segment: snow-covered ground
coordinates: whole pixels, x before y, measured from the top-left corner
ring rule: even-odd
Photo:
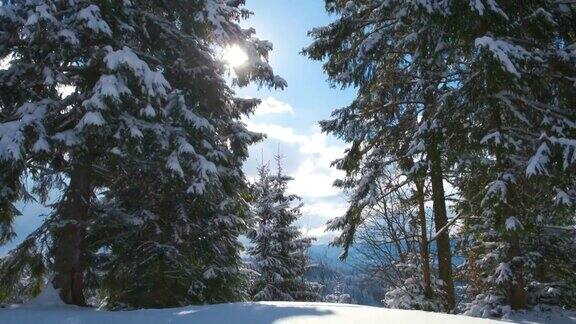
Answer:
[[[342,304],[273,302],[261,302],[259,303],[241,303],[186,307],[182,308],[158,310],[145,310],[114,312],[99,311],[91,309],[85,309],[67,306],[45,306],[39,307],[23,306],[12,308],[0,309],[0,323],[5,324],[152,324],[168,323],[173,324],[181,323],[214,324],[238,324],[242,323],[251,324],[309,323],[338,324],[342,323],[363,324],[377,323],[382,324],[455,324],[459,323],[472,324],[504,323],[500,321],[480,319],[460,316],[411,311],[394,310],[381,308]],[[541,314],[537,317],[532,314],[519,317],[509,322],[526,324],[533,323],[548,323],[571,324],[576,323],[576,316],[572,316],[556,314]]]
[[[355,305],[320,303],[282,302],[235,303],[156,310],[152,309],[112,312],[62,305],[55,290],[45,289],[40,296],[26,304],[8,306],[0,309],[0,324],[163,324],[176,324],[180,323],[195,324],[288,324],[309,323],[332,324],[441,324],[480,324],[513,323],[531,324],[542,323],[576,324],[576,313],[529,313],[517,315],[512,319],[505,321],[491,320],[418,311],[407,311]]]

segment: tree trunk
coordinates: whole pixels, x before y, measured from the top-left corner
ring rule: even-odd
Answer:
[[[519,273],[519,269],[516,269],[514,278],[515,280],[510,285],[508,293],[510,305],[513,310],[520,310],[526,308],[526,297],[524,288],[525,284],[523,276]],[[512,265],[516,257],[520,255],[520,247],[518,235],[517,233],[513,233],[509,238],[509,242],[510,246],[509,251],[507,258]]]
[[[90,168],[85,165],[75,165],[71,175],[69,187],[63,202],[60,207],[59,214],[59,218],[56,226],[54,238],[54,261],[55,275],[53,283],[55,289],[59,289],[60,298],[66,303],[82,306],[86,305],[84,294],[84,269],[85,271],[84,248],[85,225],[89,215],[90,202],[93,192],[90,173]]]
[[[443,173],[440,153],[438,147],[437,140],[433,134],[428,147],[428,157],[431,163],[430,180],[431,178],[434,218],[436,232],[439,232],[448,223],[443,182]],[[449,231],[445,230],[436,238],[439,272],[439,277],[444,282],[443,286],[446,296],[446,305],[448,310],[451,311],[455,309],[455,296],[452,272],[452,262],[451,249],[449,235]]]
[[[431,284],[430,259],[429,250],[429,244],[427,234],[427,227],[425,209],[425,205],[424,180],[416,180],[415,183],[417,189],[418,209],[418,215],[421,235],[420,246],[420,254],[422,259],[422,263],[424,286],[424,294],[426,298],[433,298],[433,292]]]
[[[445,193],[443,184],[444,176],[442,164],[442,158],[439,146],[441,142],[441,134],[439,130],[430,130],[426,151],[430,167],[430,179],[432,190],[432,195],[435,229],[437,233],[446,226],[448,222],[445,198]],[[452,270],[452,258],[449,234],[449,230],[445,229],[441,234],[436,237],[437,254],[439,273],[439,277],[443,282],[443,289],[445,293],[446,305],[448,312],[454,311],[456,304]],[[431,123],[435,112],[437,108],[437,103],[435,90],[439,86],[427,84],[424,88],[424,119]],[[425,75],[426,80],[434,79]]]
[[[517,310],[525,309],[526,305],[525,282],[521,272],[522,265],[515,261],[517,257],[521,255],[520,241],[517,232],[513,232],[505,235],[505,239],[509,246],[506,256],[506,262],[509,263],[513,273],[514,280],[507,285],[506,290],[508,300],[512,309]],[[499,210],[498,222],[502,224],[504,229],[507,217],[515,214],[515,211],[509,203],[503,204],[503,208]],[[501,148],[495,151],[496,161],[496,169],[501,172],[507,169],[507,165],[506,161],[503,157],[503,152]],[[492,117],[496,129],[500,129],[502,126],[501,114],[499,109],[494,109]],[[512,188],[508,188],[508,202],[514,201],[515,190]]]

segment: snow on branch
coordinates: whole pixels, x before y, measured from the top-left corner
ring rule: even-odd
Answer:
[[[161,72],[151,70],[147,63],[142,60],[128,47],[124,46],[121,50],[113,51],[111,47],[107,47],[108,53],[104,59],[108,69],[115,71],[119,70],[122,67],[127,67],[135,77],[139,79],[143,89],[149,96],[156,97],[158,96],[164,98],[167,96],[167,92],[172,88]]]
[[[475,40],[475,47],[486,47],[490,51],[497,60],[499,60],[505,70],[518,78],[521,78],[521,74],[513,62],[512,59],[518,60],[530,58],[530,53],[520,46],[511,44],[503,40],[495,39],[488,36],[483,36]]]

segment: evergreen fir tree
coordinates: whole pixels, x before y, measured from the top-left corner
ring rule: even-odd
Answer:
[[[458,107],[454,119],[466,126],[466,134],[451,142],[462,158],[459,164],[457,185],[461,192],[460,213],[465,214],[465,251],[467,255],[466,272],[480,275],[474,288],[475,301],[468,306],[467,314],[479,316],[503,315],[513,309],[522,309],[534,305],[537,299],[532,292],[544,291],[546,286],[569,301],[570,287],[574,281],[566,278],[562,269],[573,268],[573,262],[563,257],[571,253],[569,245],[555,241],[553,231],[574,224],[573,205],[574,172],[572,159],[574,135],[574,91],[568,80],[574,76],[574,4],[551,3],[546,1],[531,1],[520,3],[498,1],[485,5],[479,1],[477,6],[458,7],[458,17],[454,16],[453,42],[464,45],[462,53],[466,66],[461,73],[462,83],[448,100]],[[550,243],[557,247],[550,250]]]
[[[62,197],[47,222],[4,261],[0,270],[5,285],[11,285],[4,278],[27,274],[46,275],[48,267],[54,275],[54,285],[66,303],[85,305],[85,280],[94,281],[89,275],[105,269],[106,295],[116,302],[134,306],[147,305],[134,299],[135,293],[148,292],[141,297],[148,298],[154,289],[165,289],[161,297],[146,302],[158,306],[177,305],[186,302],[210,302],[238,299],[241,284],[238,234],[243,231],[247,213],[242,193],[247,187],[240,167],[247,154],[247,146],[262,137],[248,131],[239,119],[253,110],[259,100],[239,100],[223,80],[226,68],[214,50],[235,44],[246,51],[248,62],[234,71],[234,83],[241,86],[254,82],[283,89],[285,81],[274,75],[266,60],[272,44],[253,37],[253,29],[242,29],[238,22],[249,15],[242,1],[207,0],[162,2],[152,1],[92,1],[36,0],[32,1],[3,1],[0,10],[0,58],[9,58],[9,68],[0,72],[0,94],[1,238],[3,242],[14,236],[10,226],[17,212],[12,204],[17,200],[31,197],[24,184],[23,175],[31,175],[34,181],[33,192],[46,202],[50,190],[62,191]],[[123,276],[136,264],[143,266],[132,281]],[[97,193],[103,193],[104,199],[101,203]]]
[[[377,182],[385,178],[390,184],[387,188],[394,191],[407,184],[415,186],[423,181],[431,183],[434,210],[435,228],[438,233],[436,240],[440,278],[444,282],[446,309],[450,311],[456,308],[452,274],[451,249],[448,233],[445,229],[448,223],[444,181],[448,176],[449,165],[444,145],[447,127],[459,127],[451,122],[450,112],[443,108],[442,98],[458,81],[454,59],[454,51],[446,45],[449,40],[443,24],[449,9],[447,2],[423,1],[384,1],[378,0],[356,1],[326,0],[326,7],[329,12],[338,15],[338,19],[328,26],[310,31],[316,42],[303,51],[311,58],[317,60],[328,58],[324,68],[331,82],[345,87],[353,86],[358,88],[357,98],[348,106],[335,111],[330,120],[320,122],[323,129],[352,144],[345,156],[334,164],[346,172],[346,178],[335,184],[351,192],[351,205],[345,216],[331,222],[328,228],[343,231],[336,243],[345,247],[342,257],[346,257],[348,247],[353,241],[357,227],[362,223],[364,209],[377,203],[382,197],[378,195]],[[384,174],[395,169],[396,175],[390,179]],[[398,179],[407,179],[399,185],[392,184]]]
[[[258,178],[255,187],[256,200],[254,204],[255,224],[249,235],[253,245],[248,251],[253,260],[252,268],[257,274],[251,289],[252,300],[263,301],[316,301],[320,299],[316,288],[304,279],[304,275],[308,267],[308,252],[312,239],[303,237],[299,229],[293,224],[301,215],[300,209],[302,205],[298,196],[286,194],[288,182],[293,179],[283,174],[280,157],[277,156],[277,174],[271,175],[267,165],[262,164],[259,168]]]
[[[413,254],[409,254],[404,258],[405,262],[398,262],[394,264],[394,268],[396,269],[403,280],[402,285],[395,287],[391,287],[386,293],[383,302],[386,307],[398,309],[413,309],[438,312],[442,312],[444,308],[441,297],[443,293],[441,284],[436,280],[432,280],[431,287],[434,298],[430,298],[426,296],[424,282],[422,275],[423,271],[420,268],[421,261]]]
[[[332,222],[329,227],[344,231],[337,243],[345,247],[352,243],[356,229],[363,219],[362,211],[380,198],[374,191],[382,173],[391,169],[399,170],[395,178],[416,181],[425,172],[431,183],[435,217],[442,214],[446,204],[441,181],[448,180],[455,184],[460,196],[456,219],[464,219],[463,239],[467,258],[466,265],[479,284],[474,289],[477,302],[468,305],[469,315],[501,315],[509,310],[527,308],[547,286],[567,306],[573,299],[570,289],[575,282],[564,275],[573,265],[566,256],[572,253],[569,241],[557,242],[552,236],[559,231],[570,231],[573,225],[574,151],[574,74],[574,4],[542,1],[514,2],[488,1],[333,1],[326,1],[328,11],[339,15],[339,19],[328,26],[311,31],[317,41],[304,52],[314,59],[329,58],[324,67],[333,84],[358,87],[358,96],[355,102],[334,112],[332,120],[322,122],[323,129],[339,136],[352,144],[344,159],[337,161],[336,165],[347,172],[347,177],[336,184],[352,191],[352,204],[346,215]],[[440,279],[451,279],[442,251],[449,251],[448,230],[453,223],[442,217],[436,219],[436,235],[432,238],[438,240]],[[446,292],[450,308],[455,305],[448,288]]]

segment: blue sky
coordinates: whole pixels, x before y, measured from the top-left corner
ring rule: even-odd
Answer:
[[[305,204],[300,224],[305,232],[318,238],[318,243],[326,243],[331,235],[324,232],[324,224],[329,219],[342,214],[346,207],[345,198],[332,186],[332,182],[339,176],[338,172],[330,167],[330,162],[342,154],[345,145],[337,140],[320,132],[318,121],[329,117],[332,110],[347,104],[353,99],[355,93],[351,90],[334,89],[329,86],[323,73],[321,63],[311,61],[299,52],[312,41],[306,35],[310,29],[328,24],[332,18],[325,13],[323,0],[292,0],[288,1],[248,0],[246,7],[255,13],[244,25],[256,28],[258,38],[271,41],[275,46],[269,61],[277,73],[288,81],[288,88],[282,91],[259,89],[253,86],[236,90],[240,97],[257,97],[265,100],[255,115],[245,120],[250,129],[268,134],[268,139],[250,149],[251,155],[244,168],[249,180],[254,179],[257,165],[263,156],[265,161],[272,160],[279,147],[284,159],[286,173],[296,178],[289,187],[292,193],[302,196]],[[4,254],[18,243],[41,223],[41,215],[48,213],[49,209],[36,205],[20,206],[23,214],[16,222],[17,239],[5,246],[0,246],[0,255]]]
[[[332,109],[346,104],[353,98],[354,92],[330,88],[322,71],[322,63],[314,62],[298,53],[312,42],[307,36],[307,32],[315,27],[326,25],[333,19],[324,11],[324,0],[293,0],[289,1],[247,0],[247,7],[255,13],[244,25],[254,27],[259,38],[271,41],[274,45],[274,50],[271,56],[271,64],[277,73],[287,80],[289,85],[284,91],[259,91],[253,86],[239,91],[239,95],[250,95],[260,97],[272,96],[293,106],[296,113],[289,122],[296,130],[307,131],[310,126],[329,116]],[[277,116],[276,121],[282,121],[284,116]]]
[[[255,13],[244,25],[256,28],[258,37],[272,42],[275,48],[269,61],[277,73],[287,80],[289,87],[282,91],[270,91],[253,87],[237,90],[240,96],[263,98],[264,102],[256,114],[246,121],[250,129],[266,133],[268,137],[264,142],[251,148],[251,157],[243,169],[252,180],[256,172],[256,167],[263,155],[265,160],[272,160],[279,147],[285,159],[286,172],[295,178],[289,188],[291,192],[302,196],[305,204],[303,210],[304,217],[300,222],[303,230],[318,238],[318,243],[326,243],[331,235],[324,232],[325,224],[328,219],[342,215],[346,208],[346,200],[331,184],[340,174],[329,166],[331,162],[342,155],[345,145],[332,137],[321,133],[317,122],[328,118],[333,109],[348,105],[356,95],[353,89],[344,90],[330,87],[322,70],[322,63],[312,61],[299,53],[313,41],[306,34],[314,27],[324,26],[334,19],[324,11],[324,0],[293,0],[289,1],[247,0],[247,8]]]

